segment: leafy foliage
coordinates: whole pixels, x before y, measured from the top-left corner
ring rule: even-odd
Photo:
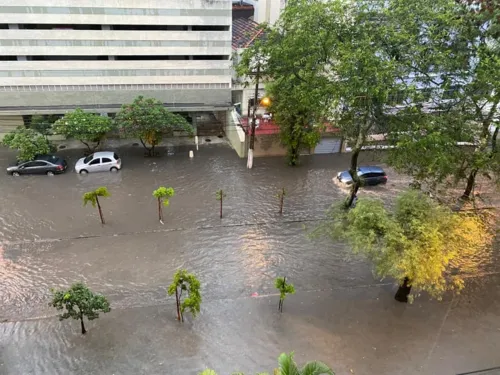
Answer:
[[[98,202],[98,197],[107,197],[111,196],[111,195],[106,187],[100,187],[96,189],[96,190],[84,193],[83,196],[83,205],[85,206],[89,203],[91,203],[94,208]]]
[[[175,192],[173,188],[172,187],[168,187],[168,188],[162,186],[157,189],[153,191],[153,196],[162,201],[162,202],[164,206],[168,206],[169,204],[169,198],[173,196],[174,196]]]
[[[282,140],[289,148],[290,164],[296,164],[301,145],[312,147],[319,142],[324,122],[334,124],[352,148],[351,170],[354,180],[352,198],[360,186],[360,182],[355,173],[359,153],[366,142],[369,133],[376,130],[384,131],[386,122],[384,111],[385,105],[391,102],[390,94],[396,91],[403,85],[400,80],[398,66],[382,45],[387,29],[382,27],[376,12],[384,7],[384,1],[359,2],[339,0],[326,1],[290,0],[276,24],[265,29],[265,39],[243,54],[238,70],[240,75],[249,75],[254,61],[262,55],[265,62],[263,69],[270,83],[267,88],[272,99],[271,110],[279,126]]]
[[[226,197],[226,195],[223,191],[222,189],[216,191],[216,200],[222,201],[221,200]]]
[[[283,312],[283,308],[284,300],[285,299],[287,294],[293,294],[295,293],[295,289],[293,285],[294,284],[287,284],[286,281],[286,277],[277,277],[275,281],[275,286],[280,292],[280,298],[278,308],[281,313]]]
[[[189,273],[184,269],[179,269],[174,275],[173,281],[168,290],[168,295],[176,294],[177,309],[180,309],[180,315],[179,320],[183,320],[183,314],[187,309],[195,318],[200,311],[200,307],[202,300],[200,292],[200,283],[194,274]],[[182,300],[182,293],[187,290],[188,296]]]
[[[26,161],[33,160],[38,155],[47,154],[51,152],[51,145],[44,136],[31,129],[20,126],[15,130],[5,135],[2,141],[2,144],[12,149],[18,150],[17,158],[21,161]]]
[[[461,213],[456,213],[436,203],[420,192],[413,190],[400,195],[393,213],[387,211],[380,200],[360,199],[354,208],[346,212],[340,209],[332,210],[329,231],[333,238],[347,240],[355,253],[361,253],[373,262],[376,275],[380,277],[392,277],[402,284],[407,277],[414,289],[422,290],[439,299],[448,290],[460,291],[464,286],[464,278],[478,271],[481,254],[488,254],[488,247],[491,243],[492,236],[484,222],[478,216]]]
[[[476,175],[482,173],[500,183],[500,157],[497,146],[500,94],[500,49],[497,41],[500,19],[486,8],[482,2],[474,1],[478,6],[474,11],[466,1],[428,0],[417,0],[401,1],[393,0],[388,19],[391,28],[400,32],[393,35],[387,42],[397,54],[400,65],[408,67],[407,71],[418,75],[419,85],[425,89],[413,92],[412,101],[422,103],[405,109],[408,121],[398,123],[399,132],[392,133],[392,143],[397,146],[391,153],[390,163],[403,172],[413,175],[415,179],[435,184],[449,178],[455,183],[467,180],[464,196],[469,197],[475,182]],[[458,142],[468,142],[470,147],[462,147]],[[425,91],[427,99],[417,98]],[[425,150],[416,157],[417,150]]]
[[[65,135],[66,137],[78,139],[80,141],[92,152],[97,148],[107,133],[114,129],[114,125],[110,118],[106,116],[101,116],[97,114],[85,112],[81,109],[77,109],[68,113],[62,118],[56,121],[53,126],[53,130],[55,133]]]
[[[301,368],[298,367],[294,360],[294,354],[293,352],[289,354],[283,353],[278,357],[279,368],[274,370],[274,375],[335,375],[332,369],[330,369],[327,365],[323,363],[318,361],[314,361],[308,362]],[[211,370],[206,370],[199,374],[202,375],[217,375],[215,371]],[[235,375],[244,375],[240,372],[232,374]],[[267,373],[261,373],[257,375],[267,375]]]
[[[275,280],[275,286],[278,290],[280,293],[280,299],[283,300],[285,299],[287,294],[295,294],[295,289],[293,285],[293,284],[286,283],[286,278],[284,277],[277,277]]]
[[[154,155],[154,149],[161,141],[164,134],[176,130],[185,131],[193,135],[193,128],[184,117],[177,114],[172,113],[165,108],[162,102],[154,98],[146,98],[142,96],[138,96],[131,104],[124,104],[115,117],[116,122],[126,136],[139,138],[144,147],[150,156]]]
[[[62,116],[56,115],[33,115],[30,122],[29,127],[30,128],[43,135],[46,137],[52,134],[52,125]]]
[[[99,312],[105,313],[110,312],[110,305],[108,301],[104,296],[95,294],[82,283],[79,282],[72,285],[68,290],[58,291],[52,290],[53,295],[53,299],[49,305],[53,306],[58,310],[66,310],[58,317],[62,320],[70,318],[81,320],[82,334],[86,333],[84,326],[83,318],[85,317],[89,320],[93,320],[99,318]]]

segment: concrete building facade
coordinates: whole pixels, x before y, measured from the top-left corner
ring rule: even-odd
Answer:
[[[274,24],[279,18],[282,9],[286,6],[287,0],[244,0],[244,2],[253,5],[255,10],[253,20],[258,23],[267,23]],[[232,0],[236,3],[240,0]]]
[[[79,2],[75,0],[0,0],[0,117],[40,114],[61,114],[78,107],[100,113],[116,113],[123,103],[131,102],[137,95],[156,97],[177,112],[194,112],[225,111],[231,107],[231,0],[147,0],[140,2],[133,0],[93,0],[89,2]]]

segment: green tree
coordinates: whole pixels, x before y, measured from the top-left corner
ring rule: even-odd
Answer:
[[[52,134],[52,125],[62,116],[56,115],[32,115],[29,124],[29,128],[30,128],[41,134],[46,138]]]
[[[348,242],[355,253],[364,254],[374,265],[375,274],[381,278],[390,277],[396,279],[400,286],[395,298],[402,302],[407,302],[412,288],[418,292],[425,291],[434,297],[440,299],[445,291],[460,291],[464,286],[465,278],[477,272],[479,267],[478,259],[485,260],[480,254],[487,253],[493,239],[487,226],[478,216],[462,213],[454,213],[449,209],[438,204],[419,191],[412,190],[399,195],[394,212],[387,211],[380,200],[360,199],[354,208],[348,211],[337,209],[332,211],[328,229],[334,239],[342,239]]]
[[[110,312],[110,305],[105,296],[95,294],[82,283],[79,282],[74,284],[67,290],[60,291],[52,290],[53,298],[49,305],[54,307],[58,310],[66,310],[59,317],[61,321],[70,318],[79,319],[81,324],[81,333],[84,334],[86,333],[84,322],[84,316],[89,320],[93,320],[99,318],[99,312],[105,313]]]
[[[466,1],[430,0],[414,0],[404,1],[391,0],[390,28],[400,31],[386,41],[397,54],[400,66],[407,66],[406,71],[418,76],[419,84],[425,92],[426,100],[416,97],[423,93],[416,91],[412,101],[428,103],[406,109],[406,121],[398,123],[399,132],[392,132],[391,137],[394,146],[389,162],[399,170],[411,174],[417,181],[428,182],[434,185],[450,178],[455,183],[465,182],[463,198],[469,198],[475,185],[476,177],[482,174],[500,183],[500,156],[497,145],[500,95],[500,45],[498,41],[500,20],[497,13],[488,11],[487,2],[474,1],[479,7],[473,8]],[[464,147],[461,142],[466,142],[473,147]],[[409,12],[414,16],[408,17]]]
[[[85,145],[90,153],[94,152],[99,146],[108,132],[112,131],[114,129],[114,125],[109,117],[83,111],[83,110],[79,108],[75,110],[67,113],[61,118],[54,123],[53,128],[54,133],[63,135],[67,137],[77,139]]]
[[[162,206],[169,206],[169,198],[173,196],[174,196],[175,192],[173,188],[170,187],[168,188],[162,186],[157,189],[153,191],[153,195],[158,201],[158,210],[159,220],[163,225],[163,211]]]
[[[183,315],[186,310],[192,313],[194,319],[200,311],[200,305],[202,301],[200,290],[200,283],[194,274],[189,273],[184,269],[179,269],[174,275],[173,281],[168,290],[168,296],[175,294],[176,298],[177,315],[177,319],[182,322],[184,321]],[[187,292],[187,296],[182,301],[182,295],[185,290]]]
[[[318,102],[310,93],[302,89],[304,83],[293,77],[288,78],[275,81],[268,84],[266,89],[272,100],[268,110],[273,113],[274,121],[278,124],[281,143],[287,147],[287,157],[289,166],[295,166],[299,164],[299,159],[300,153],[304,148],[311,149],[315,147],[319,142],[321,138],[321,130],[323,129],[320,116],[321,112],[314,110]]]
[[[280,128],[282,139],[290,148],[290,163],[295,165],[301,145],[312,147],[318,142],[323,123],[330,122],[339,128],[341,136],[348,142],[352,149],[350,169],[354,182],[346,207],[350,206],[362,182],[357,175],[358,158],[370,132],[383,132],[386,128],[385,107],[393,102],[393,93],[406,88],[406,83],[400,79],[400,68],[382,43],[388,31],[383,25],[380,14],[384,9],[384,1],[364,2],[337,0],[328,1],[290,0],[276,24],[265,29],[265,38],[243,54],[238,70],[240,75],[248,74],[254,56],[265,56],[265,76],[270,83],[268,89],[272,99],[271,109]]]
[[[294,284],[287,284],[286,281],[286,277],[277,277],[275,280],[275,287],[279,290],[280,294],[279,304],[278,308],[281,313],[282,313],[283,309],[283,304],[287,294],[295,294],[295,289],[293,285]]]
[[[147,151],[149,156],[155,156],[155,148],[161,141],[164,134],[178,130],[184,131],[193,134],[193,128],[184,117],[177,114],[172,113],[165,108],[162,102],[154,98],[146,98],[142,96],[138,96],[131,104],[124,104],[121,109],[116,115],[115,120],[125,136],[134,137],[139,138],[142,144]]]
[[[47,154],[51,152],[51,144],[44,136],[31,129],[20,126],[15,130],[5,135],[2,141],[2,144],[12,149],[18,150],[17,158],[21,161],[26,161],[33,160],[38,155]]]
[[[335,375],[332,369],[331,369],[325,364],[321,362],[317,361],[312,361],[308,362],[301,368],[298,367],[294,360],[294,353],[289,353],[291,354],[283,353],[278,357],[279,368],[274,370],[274,375]],[[200,375],[217,375],[216,371],[210,370],[206,370],[202,372],[201,371]],[[233,375],[242,375],[244,374],[239,372]],[[267,375],[267,373],[260,373],[257,375]]]
[[[93,207],[97,206],[101,222],[104,226],[105,223],[100,203],[99,198],[100,197],[108,197],[111,195],[106,187],[100,187],[96,189],[96,190],[84,193],[83,196],[83,205],[85,206],[89,203],[91,203]]]
[[[222,189],[216,191],[216,201],[217,199],[220,203],[220,217],[222,220],[223,214],[223,200],[226,196]]]

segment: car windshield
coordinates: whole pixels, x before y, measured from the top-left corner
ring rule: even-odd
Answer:
[[[84,159],[84,163],[87,164],[93,159],[93,154],[92,154],[88,156]]]

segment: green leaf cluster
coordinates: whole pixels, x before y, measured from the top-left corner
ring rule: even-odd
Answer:
[[[226,197],[226,195],[223,191],[222,189],[216,191],[216,200],[220,201],[221,200]]]
[[[18,150],[18,154],[17,157],[19,161],[26,161],[33,160],[38,155],[47,154],[51,152],[51,145],[44,136],[38,133],[34,130],[20,126],[15,130],[5,135],[2,141],[2,144],[7,147]]]
[[[404,109],[406,120],[392,125],[391,129],[398,129],[392,133],[391,142],[395,146],[388,161],[399,170],[412,175],[418,181],[436,184],[446,180],[455,183],[465,180],[474,185],[477,173],[486,175],[498,183],[500,182],[500,156],[497,146],[500,93],[500,50],[498,42],[500,18],[485,5],[490,2],[474,1],[475,7],[470,7],[472,2],[440,0],[391,0],[391,8],[387,10],[387,22],[392,31],[397,30],[399,34],[393,33],[387,42],[397,53],[399,66],[406,67],[406,74],[413,73],[419,77],[419,81],[424,90],[415,91],[412,100],[416,102],[426,102],[417,96],[424,94],[432,105],[432,111],[427,104]],[[470,146],[464,147],[462,142],[467,142]]]
[[[122,105],[121,110],[116,114],[115,121],[125,136],[139,138],[147,150],[151,152],[152,149],[160,143],[164,134],[173,132],[175,130],[184,131],[193,134],[193,128],[184,117],[173,113],[167,110],[162,102],[154,98],[147,98],[143,96],[138,96],[132,103]]]
[[[184,269],[179,269],[174,275],[173,281],[168,290],[168,295],[170,296],[175,294],[179,289],[181,292],[187,291],[187,296],[180,302],[180,310],[182,315],[187,309],[195,318],[200,311],[200,307],[202,299],[200,292],[201,284],[194,274],[188,272]]]
[[[275,286],[278,290],[280,293],[280,299],[283,300],[285,299],[287,294],[295,294],[295,289],[293,285],[293,284],[286,283],[286,278],[284,277],[277,277],[275,280]]]
[[[71,112],[67,113],[61,118],[55,122],[52,128],[54,133],[63,135],[69,138],[74,138],[82,142],[90,151],[94,151],[96,148],[104,138],[106,134],[114,129],[114,124],[109,117],[83,111],[83,110],[79,108]],[[97,143],[93,146],[89,143]]]
[[[153,191],[153,196],[157,198],[162,200],[164,206],[168,206],[169,204],[169,198],[173,196],[174,196],[175,192],[173,188],[171,187],[166,188],[162,186],[157,189]]]
[[[279,368],[274,370],[274,375],[335,375],[332,369],[331,369],[325,364],[319,361],[312,361],[308,362],[301,368],[298,367],[294,360],[294,352],[288,354],[283,352],[278,358]],[[202,372],[201,371],[200,375],[217,375],[216,371],[210,370],[206,370]],[[242,375],[244,374],[239,372],[237,373],[233,373],[233,375]],[[266,375],[269,373],[260,373],[257,375]]]
[[[100,187],[96,189],[96,190],[84,193],[83,196],[83,205],[85,206],[89,203],[91,203],[93,207],[95,207],[97,203],[98,197],[107,197],[111,196],[111,195],[106,187]]]
[[[326,121],[339,129],[350,145],[360,150],[370,132],[377,128],[382,129],[385,125],[384,106],[391,101],[390,94],[401,89],[398,67],[383,47],[382,42],[386,37],[387,30],[377,20],[375,9],[384,8],[384,1],[360,2],[337,0],[326,1],[290,0],[281,14],[279,21],[273,26],[269,26],[264,30],[265,38],[243,53],[238,69],[238,74],[251,77],[256,61],[263,61],[262,68],[265,78],[268,82],[267,89],[272,100],[270,110],[279,126],[282,142],[288,147],[290,164],[296,164],[301,147],[314,147],[319,141]]]
[[[56,115],[33,115],[30,122],[29,127],[30,128],[43,135],[46,136],[52,135],[52,125],[62,116]]]
[[[463,288],[465,278],[477,272],[481,262],[487,262],[489,258],[489,246],[492,240],[491,234],[482,219],[474,215],[453,212],[446,207],[440,205],[418,191],[412,190],[399,195],[393,212],[387,211],[381,201],[361,198],[352,210],[335,209],[331,212],[329,225],[332,238],[347,240],[353,251],[364,255],[373,262],[376,275],[383,278],[392,277],[401,283],[407,277],[413,287],[412,291],[422,290],[439,299],[448,290],[459,291]]]
[[[70,318],[79,319],[86,317],[90,320],[98,319],[100,312],[106,313],[111,311],[110,305],[106,297],[98,294],[95,294],[82,283],[79,282],[74,284],[67,290],[57,291],[52,289],[53,298],[50,304],[58,310],[66,310],[58,317],[62,320]]]

